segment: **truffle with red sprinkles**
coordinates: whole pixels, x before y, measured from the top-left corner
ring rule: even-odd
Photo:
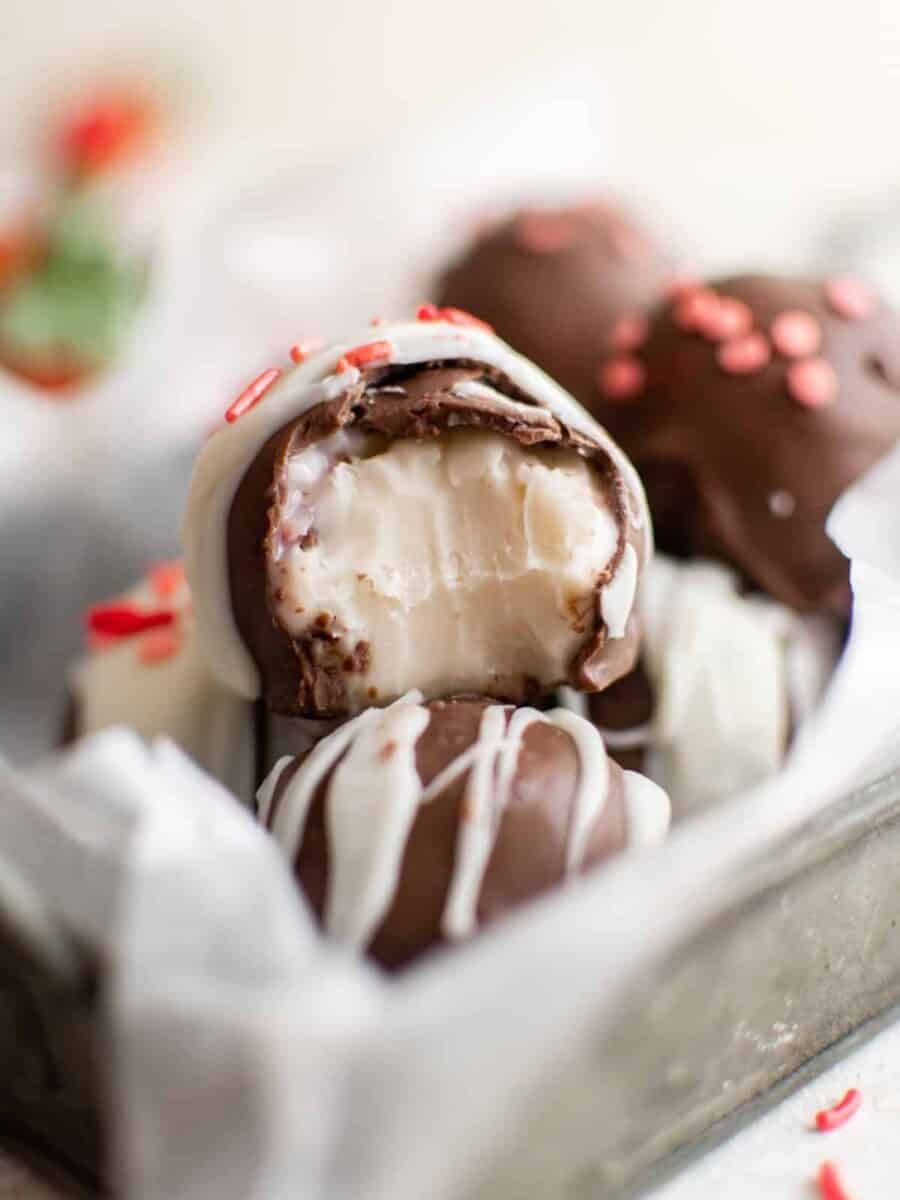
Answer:
[[[153,564],[142,579],[121,598],[89,608],[84,618],[88,651],[68,672],[68,702],[61,739],[66,743],[114,726],[127,726],[150,743],[158,737],[167,737],[243,800],[248,802],[257,783],[256,732],[251,706],[217,686],[199,651],[190,594],[181,563],[174,560]]]
[[[422,304],[413,321],[391,323],[306,358],[272,384],[271,372],[255,381],[238,401],[238,417],[207,442],[196,465],[184,529],[186,563],[207,661],[223,685],[249,700],[263,697],[268,713],[287,718],[337,719],[394,700],[415,686],[429,697],[474,692],[517,703],[545,696],[563,681],[582,691],[600,691],[633,666],[640,637],[634,609],[638,584],[650,551],[651,531],[638,476],[607,434],[569,395],[494,335],[486,323],[458,307]]]
[[[674,280],[671,263],[652,236],[621,209],[606,200],[553,210],[524,210],[482,232],[461,258],[447,269],[438,287],[441,304],[463,306],[491,324],[498,334],[553,376],[603,422],[608,398],[616,401],[633,393],[639,382],[639,368],[632,356],[646,336],[646,313]],[[601,361],[610,350],[621,356],[614,366],[601,368]]]
[[[825,533],[826,517],[839,495],[892,447],[900,433],[900,320],[862,283],[846,278],[818,281],[746,275],[712,284],[683,287],[655,311],[646,339],[636,349],[613,346],[600,371],[611,403],[604,422],[638,467],[647,490],[660,549],[680,557],[710,557],[737,567],[748,584],[797,610],[848,614],[850,599],[847,562]]]

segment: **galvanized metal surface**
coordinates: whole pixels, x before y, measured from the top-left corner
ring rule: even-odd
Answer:
[[[631,988],[616,1021],[582,1048],[581,1067],[551,1087],[512,1157],[476,1192],[479,1198],[592,1200],[636,1195],[688,1161],[690,1157],[770,1105],[854,1044],[851,1033],[870,1034],[874,1020],[900,1002],[900,776],[894,775],[835,805],[743,871],[715,918],[688,941],[676,947]]]

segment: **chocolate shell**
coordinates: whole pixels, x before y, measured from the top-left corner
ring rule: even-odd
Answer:
[[[608,402],[598,386],[598,371],[612,344],[631,344],[642,335],[647,315],[673,277],[673,266],[652,235],[616,204],[601,200],[556,210],[524,210],[483,232],[445,272],[437,288],[441,303],[469,309],[490,322],[504,339],[551,374],[602,422]]]
[[[282,759],[259,792],[259,814],[294,865],[296,876],[327,934],[392,968],[404,965],[431,947],[468,937],[510,911],[631,846],[654,844],[664,838],[670,813],[666,793],[641,776],[620,769],[606,754],[602,738],[586,720],[562,708],[548,713],[494,704],[483,698],[460,698],[423,704],[413,695],[385,709],[372,709],[342,726],[302,757]]]
[[[708,556],[736,567],[749,585],[800,611],[827,611],[846,617],[850,606],[848,563],[826,533],[826,518],[839,495],[892,447],[900,434],[900,322],[863,285],[850,280],[811,281],[763,276],[744,276],[688,290],[658,310],[644,345],[614,359],[622,372],[635,367],[643,385],[607,413],[610,429],[635,462],[646,487],[660,549],[678,557]]]

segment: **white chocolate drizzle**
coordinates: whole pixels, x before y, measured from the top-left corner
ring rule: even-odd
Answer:
[[[614,729],[598,726],[606,744],[610,749],[622,751],[640,749],[652,744],[654,733],[652,722],[644,722],[644,723],[623,729]]]
[[[670,817],[668,795],[657,783],[637,772],[626,770],[623,774],[624,793],[628,831],[627,840],[629,849],[639,849],[655,845],[665,839]]]
[[[391,708],[380,722],[369,722],[359,730],[346,755],[335,770],[330,784],[326,821],[331,856],[324,919],[325,928],[333,937],[355,948],[367,946],[386,913],[395,892],[407,839],[417,812],[421,788],[415,762],[415,745],[429,723],[429,712],[421,706],[405,704]]]
[[[331,936],[358,949],[369,945],[389,909],[399,883],[405,849],[418,810],[468,772],[457,835],[453,871],[442,915],[442,931],[450,939],[467,938],[477,926],[478,900],[506,807],[510,803],[524,737],[531,725],[546,722],[564,731],[574,741],[579,767],[565,850],[565,876],[575,874],[584,864],[591,833],[606,804],[610,785],[610,770],[602,736],[586,719],[562,708],[545,713],[526,707],[515,709],[494,703],[483,710],[476,739],[424,787],[416,769],[415,749],[432,716],[418,693],[411,693],[385,709],[369,709],[319,742],[290,780],[271,819],[272,798],[289,759],[280,760],[258,793],[259,813],[292,863],[300,849],[312,797],[333,767],[325,800],[329,867],[324,923]],[[668,829],[669,807],[665,793],[654,785],[642,788],[640,775],[626,786],[628,845],[660,842]]]
[[[458,828],[454,870],[442,918],[442,929],[449,938],[462,938],[469,935],[475,926],[477,900],[502,813],[502,799],[495,791],[494,773],[498,756],[502,754],[506,729],[506,711],[501,707],[490,706],[484,710],[479,728],[477,743],[482,750],[472,765],[463,802],[463,809]]]
[[[599,597],[600,614],[606,626],[607,634],[610,638],[617,639],[625,636],[629,617],[633,609],[637,587],[639,566],[636,552],[630,543],[626,542],[620,563],[611,580],[602,590]]]
[[[568,733],[575,743],[579,758],[579,778],[570,823],[566,854],[566,869],[568,874],[579,870],[584,860],[591,831],[606,802],[610,781],[609,762],[602,737],[590,722],[564,708],[558,708],[549,714],[549,719],[558,727]]]

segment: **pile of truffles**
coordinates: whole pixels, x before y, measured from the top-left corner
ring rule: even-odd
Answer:
[[[298,880],[329,934],[395,967],[443,940],[462,938],[521,902],[629,847],[657,842],[668,826],[668,799],[656,785],[608,760],[602,737],[588,719],[562,707],[541,711],[561,685],[579,692],[599,692],[632,669],[640,649],[635,597],[651,551],[651,529],[641,484],[621,450],[570,396],[467,313],[425,305],[413,322],[381,325],[367,341],[304,354],[291,372],[267,371],[231,407],[227,426],[207,442],[196,464],[183,533],[197,638],[219,687],[256,708],[260,763],[259,813],[293,862]]]
[[[855,280],[802,281],[753,276],[705,284],[677,278],[649,235],[611,205],[594,203],[564,210],[521,212],[481,236],[439,283],[442,306],[423,304],[413,322],[380,323],[344,346],[295,345],[292,370],[266,370],[239,396],[197,460],[183,532],[185,568],[156,569],[133,593],[90,614],[97,648],[72,674],[70,736],[124,719],[149,736],[166,732],[248,801],[285,850],[311,908],[328,934],[395,969],[438,944],[463,938],[516,906],[621,851],[664,838],[671,804],[677,818],[754,785],[779,769],[794,733],[819,702],[841,650],[851,604],[847,564],[824,530],[832,503],[900,437],[900,345],[896,317]],[[475,306],[539,367],[503,342],[461,305]],[[577,395],[579,402],[540,369],[546,366]]]

